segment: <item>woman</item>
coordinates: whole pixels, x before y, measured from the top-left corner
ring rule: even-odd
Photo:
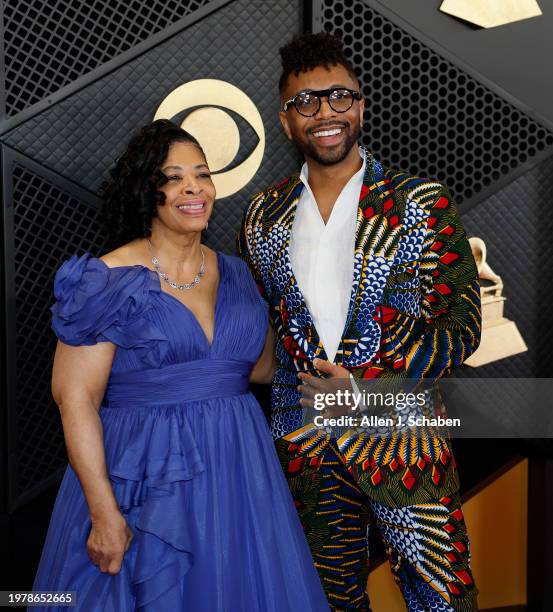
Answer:
[[[76,591],[78,611],[244,611],[329,610],[260,407],[248,390],[248,382],[269,382],[273,372],[272,337],[268,331],[267,312],[245,264],[236,258],[216,253],[201,244],[201,231],[207,226],[216,193],[203,152],[194,138],[168,121],[162,119],[140,130],[116,165],[104,194],[106,217],[114,238],[124,245],[101,258],[73,256],[56,275],[53,327],[59,339],[53,370],[53,395],[60,409],[70,462],[57,498],[34,589]]]

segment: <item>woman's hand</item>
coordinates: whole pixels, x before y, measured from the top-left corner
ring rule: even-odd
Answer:
[[[117,504],[106,467],[102,423],[98,411],[107,385],[116,346],[105,341],[91,346],[69,346],[59,341],[54,361],[52,388],[54,398],[60,410],[69,460],[80,481],[89,509],[92,526],[87,543],[87,549],[92,562],[99,566],[102,572],[117,574],[120,570],[123,557],[131,542],[132,534]]]
[[[124,555],[130,545],[133,535],[122,514],[118,510],[96,519],[92,519],[92,526],[87,543],[87,550],[92,563],[98,566],[101,572],[108,573],[114,576],[120,571]]]

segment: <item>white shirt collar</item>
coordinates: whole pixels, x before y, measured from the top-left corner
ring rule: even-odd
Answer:
[[[367,160],[367,155],[364,149],[359,146],[359,153],[363,160],[362,168],[352,176],[336,199],[329,219],[324,223],[308,182],[307,164],[302,167],[301,179],[305,187],[301,193],[292,228],[289,249],[290,260],[294,274],[329,360],[334,361],[345,326],[350,301],[353,278],[355,241],[358,212],[359,195],[362,187]]]

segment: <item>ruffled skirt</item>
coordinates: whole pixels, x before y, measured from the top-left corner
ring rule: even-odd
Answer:
[[[76,590],[77,611],[124,612],[137,609],[149,612],[252,612],[321,611],[329,609],[261,409],[251,393],[236,396],[170,405],[102,407],[107,467],[116,499],[134,536],[118,575],[103,574],[88,558],[86,543],[91,528],[88,508],[75,472],[68,466],[60,488],[33,590]],[[38,608],[53,611],[57,607]]]

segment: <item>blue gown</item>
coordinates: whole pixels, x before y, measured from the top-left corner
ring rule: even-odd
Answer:
[[[248,376],[264,345],[268,322],[267,312],[245,263],[234,257],[217,254],[220,278],[215,311],[214,339],[211,346],[196,318],[178,299],[161,290],[157,274],[142,266],[109,267],[87,254],[64,262],[56,276],[52,326],[58,337],[69,345],[90,345],[107,340],[118,346],[100,415],[103,425],[107,467],[114,494],[134,536],[118,575],[104,574],[89,559],[85,545],[91,528],[88,508],[77,476],[69,465],[59,490],[33,590],[76,590],[77,611],[125,612],[137,609],[146,612],[252,612],[321,611],[329,609],[261,408],[248,389]]]

